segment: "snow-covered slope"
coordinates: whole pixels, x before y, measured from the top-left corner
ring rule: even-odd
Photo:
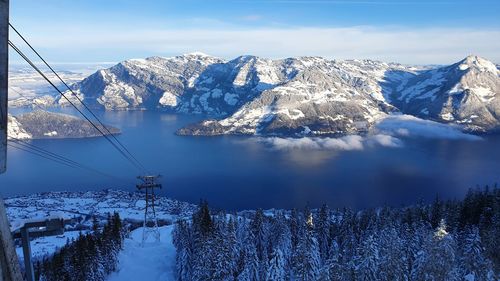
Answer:
[[[7,136],[10,140],[10,138],[19,139],[31,139],[32,135],[25,130],[20,122],[13,116],[9,114],[8,117],[7,132]]]
[[[153,57],[145,59],[133,59],[122,62],[108,69],[100,70],[73,86],[77,94],[91,105],[104,107],[108,109],[153,108],[158,106],[175,107],[177,103],[177,97],[181,96],[191,89],[195,80],[208,67],[222,62],[222,60],[202,54],[197,53],[169,58]],[[59,99],[59,104],[64,105],[69,103],[64,99]]]
[[[108,277],[107,281],[134,281],[138,280],[149,281],[172,281],[176,280],[175,275],[176,270],[175,266],[176,262],[176,250],[172,242],[172,232],[175,225],[164,226],[159,228],[160,234],[160,242],[149,242],[141,245],[143,228],[139,228],[131,232],[129,236],[125,239],[123,249],[118,256],[119,262],[117,271],[113,273]]]
[[[293,70],[287,80],[263,92],[245,104],[231,116],[222,120],[214,121],[206,121],[180,130],[178,134],[195,134],[206,135],[229,134],[295,135],[306,134],[322,135],[327,134],[343,134],[365,132],[379,119],[396,110],[389,102],[389,97],[392,92],[390,85],[399,84],[415,75],[416,69],[400,65],[367,60],[333,61],[317,57],[304,57],[296,59],[290,59]]]
[[[7,215],[11,223],[22,220],[31,220],[49,216],[55,213],[67,219],[78,217],[90,218],[96,216],[105,218],[109,213],[118,212],[122,219],[133,221],[141,221],[144,217],[144,194],[137,192],[130,192],[118,190],[104,190],[102,191],[70,192],[47,192],[22,196],[18,196],[5,199],[5,203],[7,208]],[[181,218],[188,217],[196,210],[196,206],[185,202],[178,201],[161,196],[157,196],[155,202],[157,215],[161,220],[170,221],[174,221]]]
[[[483,132],[498,128],[500,121],[500,70],[491,62],[483,58],[475,56],[469,56],[463,60],[452,65],[427,71],[410,79],[406,85],[398,89],[394,102],[403,112],[423,118],[436,120],[441,122],[463,124],[467,130]]]
[[[39,110],[34,111],[16,116],[9,115],[8,120],[8,138],[23,139],[63,138],[75,138],[96,137],[101,135],[91,124],[84,120],[70,115]],[[116,134],[121,133],[119,129],[110,126],[106,126],[112,134]],[[106,132],[102,126],[98,125],[102,132]]]
[[[60,217],[74,222],[66,226],[66,230],[63,235],[35,238],[31,241],[32,253],[35,260],[44,258],[46,255],[50,255],[73,238],[92,229],[92,218],[97,217],[100,221],[105,220],[110,213],[117,212],[124,221],[128,222],[137,223],[142,221],[144,217],[144,194],[137,192],[131,192],[116,190],[104,190],[102,191],[72,192],[47,192],[14,197],[5,199],[7,213],[12,229],[26,221],[45,219],[52,216]],[[143,228],[135,229],[125,241],[124,248],[119,257],[118,272],[111,275],[109,280],[138,280],[137,276],[147,271],[153,264],[162,266],[157,268],[158,275],[143,275],[143,280],[172,280],[175,263],[175,249],[172,244],[171,233],[173,225],[161,227],[161,245],[147,245],[142,249],[140,242]],[[180,219],[189,218],[198,206],[157,195],[155,203],[156,207],[156,213],[161,224],[170,224]],[[148,259],[151,263],[133,263],[133,257],[140,259]],[[18,244],[16,250],[21,260],[22,257],[22,248]],[[157,277],[162,279],[153,279]]]
[[[500,105],[497,95],[500,91],[499,69],[492,63],[479,57],[471,56],[454,65],[430,69],[426,67],[414,67],[368,60],[330,60],[318,57],[304,57],[272,60],[251,56],[244,56],[228,61],[198,53],[168,58],[158,57],[129,60],[95,73],[74,86],[77,93],[91,105],[111,109],[143,109],[164,108],[183,113],[208,114],[218,120],[207,120],[180,130],[178,134],[197,135],[241,134],[282,135],[305,135],[345,134],[366,132],[380,119],[393,112],[400,112],[442,122],[452,122],[465,125],[465,129],[472,131],[488,131],[497,129],[500,123],[499,116]],[[68,104],[63,100],[58,100],[61,105]]]

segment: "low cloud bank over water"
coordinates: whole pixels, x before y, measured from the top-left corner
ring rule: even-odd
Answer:
[[[462,132],[459,127],[440,123],[428,120],[424,120],[410,115],[392,115],[385,118],[376,125],[376,131],[383,134],[388,134],[393,136],[408,137],[422,137],[426,138],[449,139],[481,140],[480,137]]]
[[[269,145],[274,149],[281,150],[306,149],[317,149],[340,150],[348,151],[351,150],[362,150],[367,146],[371,146],[378,145],[390,147],[398,147],[402,146],[402,141],[399,139],[389,135],[376,134],[376,135],[363,137],[358,135],[351,135],[338,138],[302,137],[304,138],[280,138],[278,137],[262,138],[258,140]]]
[[[415,138],[427,138],[457,140],[461,139],[474,141],[482,139],[480,137],[462,132],[458,127],[427,120],[420,119],[409,115],[392,115],[379,122],[371,133],[365,136],[355,135],[350,135],[336,138],[320,137],[284,138],[278,137],[258,138],[259,141],[268,145],[277,150],[292,150],[296,149],[323,150],[338,150],[345,151],[362,150],[368,147],[378,146],[389,147],[401,147],[405,144],[402,138],[406,138],[410,137]]]

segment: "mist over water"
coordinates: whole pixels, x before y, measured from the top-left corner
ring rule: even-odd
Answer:
[[[481,140],[466,138],[448,138],[393,136],[383,134],[367,137],[350,136],[338,139],[290,139],[225,136],[221,137],[190,137],[174,135],[176,129],[202,118],[148,111],[110,111],[97,113],[105,123],[121,128],[122,134],[118,137],[150,171],[162,175],[163,188],[159,193],[176,199],[197,203],[201,198],[207,199],[213,207],[229,209],[280,208],[304,207],[308,202],[314,207],[325,203],[333,207],[346,207],[360,208],[388,204],[397,206],[424,200],[432,200],[438,193],[441,198],[461,198],[470,186],[500,183],[500,136],[486,136]],[[76,190],[80,191],[113,188],[134,191],[138,172],[116,152],[104,138],[89,139],[33,140],[34,144],[114,176],[110,178],[64,166],[23,152],[10,149],[8,153],[8,172],[0,176],[1,196],[9,196],[49,191]],[[62,110],[73,113],[71,109]]]

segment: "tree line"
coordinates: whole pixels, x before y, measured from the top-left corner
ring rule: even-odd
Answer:
[[[264,212],[260,209],[250,216],[211,212],[207,203],[203,201],[191,220],[179,221],[173,233],[173,242],[177,250],[176,263],[177,279],[182,281],[197,280],[243,280],[247,281],[268,280],[427,280],[498,280],[500,269],[500,189],[496,188],[471,189],[463,200],[453,200],[443,201],[438,198],[431,204],[419,204],[402,208],[383,207],[355,212],[349,209],[331,210],[325,205],[318,209]]]
[[[124,236],[124,227],[118,213],[114,213],[114,215],[109,214],[106,225],[101,230],[96,219],[94,217],[93,227],[93,231],[86,234],[80,233],[79,237],[75,240],[70,241],[53,255],[49,257],[45,257],[42,262],[37,262],[35,266],[35,279],[42,281],[103,281],[112,272],[116,270],[118,259],[118,253],[122,249]]]

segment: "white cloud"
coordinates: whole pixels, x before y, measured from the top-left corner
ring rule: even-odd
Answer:
[[[58,26],[58,36],[46,32],[47,29],[32,31],[29,35],[34,45],[59,54],[74,54],[75,60],[79,60],[82,54],[87,54],[101,57],[122,55],[122,59],[128,59],[127,54],[158,55],[172,55],[195,51],[199,51],[226,58],[231,58],[244,54],[251,54],[272,58],[313,55],[339,59],[356,58],[367,58],[417,64],[438,64],[455,62],[470,54],[477,54],[497,62],[500,62],[500,29],[440,28],[382,27],[357,26],[350,27],[314,28],[299,27],[279,28],[273,27],[245,28],[230,26],[212,26],[204,28],[148,29],[119,28]]]
[[[343,151],[362,150],[369,146],[402,147],[402,141],[392,136],[388,135],[377,134],[377,135],[363,137],[358,135],[352,135],[336,138],[305,137],[299,138],[283,138],[277,137],[259,138],[259,141],[270,146],[272,148],[278,150],[336,150]]]
[[[459,127],[445,124],[438,123],[433,121],[420,119],[416,117],[408,115],[393,115],[384,119],[376,125],[376,131],[380,133],[403,137],[423,137],[427,138],[450,139],[481,140],[481,138],[477,136],[468,134],[462,132]]]
[[[337,138],[321,137],[311,137],[293,138],[267,137],[257,138],[258,142],[268,145],[273,149],[280,150],[325,150],[348,151],[359,151],[369,147],[381,146],[386,147],[401,147],[405,144],[401,138],[420,138],[447,139],[457,140],[460,139],[473,141],[482,140],[478,136],[467,134],[462,132],[459,127],[445,124],[438,123],[433,121],[420,119],[409,115],[391,115],[379,122],[371,133],[365,136],[355,135],[350,135]]]

